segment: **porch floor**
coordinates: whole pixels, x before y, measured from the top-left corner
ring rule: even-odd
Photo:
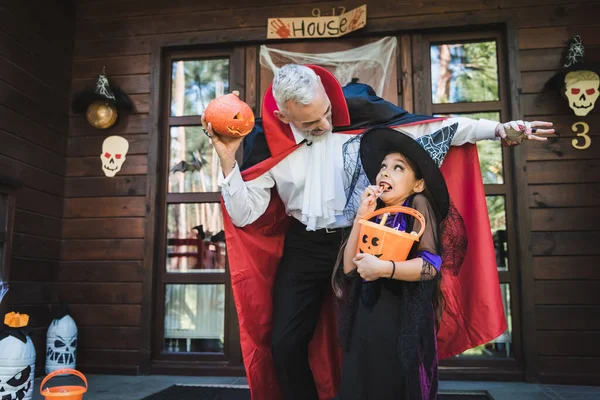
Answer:
[[[247,385],[246,379],[242,377],[198,377],[176,376],[129,376],[107,375],[87,375],[89,389],[83,400],[137,400],[175,384],[205,385]],[[478,382],[456,381],[441,381],[440,388],[442,393],[459,393],[463,391],[487,391],[496,400],[600,400],[600,387],[586,386],[554,385],[548,385],[513,382]],[[77,385],[82,382],[77,378],[71,377],[58,377],[51,381],[51,386],[56,386],[73,384]],[[44,400],[39,391],[41,378],[37,378],[33,400]]]

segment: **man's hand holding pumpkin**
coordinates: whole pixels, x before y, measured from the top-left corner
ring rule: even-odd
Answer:
[[[210,123],[206,123],[204,114],[201,118],[202,125],[206,133],[214,147],[216,152],[220,159],[221,166],[224,176],[228,176],[233,169],[236,161],[235,156],[244,138],[245,137],[233,137],[224,135],[220,135],[214,132]]]

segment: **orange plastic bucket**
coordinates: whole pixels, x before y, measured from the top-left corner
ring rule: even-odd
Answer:
[[[55,371],[47,375],[40,384],[40,392],[45,398],[65,400],[79,400],[83,399],[83,395],[88,389],[88,382],[84,375],[80,372],[74,369],[64,368]],[[66,386],[48,387],[44,389],[43,386],[52,378],[59,375],[66,375],[64,374],[75,375],[82,379],[86,387],[80,386]]]
[[[358,222],[361,225],[357,250],[357,254],[362,253],[366,253],[371,254],[383,260],[404,261],[406,260],[414,243],[418,241],[422,235],[425,229],[425,220],[422,214],[416,210],[408,207],[400,206],[380,208],[368,214]],[[416,235],[384,226],[388,216],[384,215],[379,224],[368,220],[379,215],[391,213],[402,213],[413,216],[420,222],[421,229]]]

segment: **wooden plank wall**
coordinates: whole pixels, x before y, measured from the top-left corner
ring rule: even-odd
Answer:
[[[45,331],[52,318],[51,308],[58,300],[53,282],[60,258],[64,191],[67,147],[69,90],[71,83],[71,73],[75,8],[63,1],[24,0],[20,1],[0,1],[0,168],[4,174],[22,181],[25,186],[17,192],[12,264],[10,278],[10,290],[5,300],[10,311],[25,312],[31,317],[29,326],[33,328],[32,337],[36,346],[38,366],[43,366],[45,358]]]
[[[80,117],[70,118],[65,186],[65,218],[59,293],[87,312],[78,315],[82,331],[80,362],[83,366],[104,372],[135,371],[140,362],[140,328],[143,275],[143,240],[154,232],[144,232],[146,184],[147,166],[150,91],[158,89],[150,83],[150,50],[153,42],[224,43],[265,40],[267,17],[308,16],[314,6],[329,11],[331,6],[342,5],[348,9],[364,3],[368,4],[368,27],[357,35],[420,28],[425,21],[437,18],[439,24],[468,25],[496,18],[512,18],[517,22],[522,85],[521,108],[526,118],[555,119],[562,137],[544,144],[528,146],[527,167],[530,186],[518,189],[528,191],[531,211],[535,280],[536,342],[541,380],[600,382],[600,269],[596,266],[600,260],[600,247],[588,244],[600,240],[599,220],[600,175],[598,146],[600,122],[597,111],[589,118],[594,144],[587,151],[576,151],[570,145],[570,125],[576,120],[562,101],[540,95],[544,82],[562,65],[562,55],[568,38],[574,34],[583,36],[588,61],[600,61],[600,24],[597,19],[600,1],[532,0],[466,0],[458,2],[420,1],[389,2],[382,0],[371,1],[263,0],[252,2],[252,6],[241,0],[232,0],[227,4],[189,0],[170,2],[159,0],[88,0],[78,2],[73,69],[72,91],[89,85],[104,64],[111,80],[125,89],[136,103],[137,112],[109,133],[124,135],[132,145],[123,170],[113,179],[103,178],[98,157],[105,132],[94,130]]]

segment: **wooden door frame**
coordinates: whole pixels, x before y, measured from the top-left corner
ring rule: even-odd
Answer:
[[[488,10],[477,13],[430,16],[417,16],[409,19],[398,17],[383,20],[369,21],[364,29],[352,33],[348,37],[395,35],[400,36],[400,46],[408,45],[406,32],[416,31],[454,29],[468,30],[501,29],[506,38],[507,70],[509,82],[510,110],[512,120],[522,118],[519,95],[521,90],[518,44],[518,19],[507,10]],[[156,182],[158,176],[161,117],[161,97],[165,91],[162,66],[164,52],[171,49],[200,47],[207,48],[218,46],[245,45],[246,63],[246,81],[251,82],[250,77],[257,74],[258,56],[257,43],[271,43],[266,40],[266,27],[221,32],[193,33],[155,37],[151,42],[150,103],[150,115],[147,182]],[[513,181],[519,190],[515,191],[515,208],[517,215],[517,262],[520,268],[521,284],[521,332],[526,381],[535,381],[539,376],[539,361],[535,339],[535,316],[534,287],[531,245],[530,213],[528,205],[528,185],[526,169],[526,151],[521,147],[515,147],[511,153],[513,164]],[[154,301],[153,296],[157,185],[147,184],[146,191],[144,256],[143,260],[144,280],[142,286],[140,362],[139,373],[146,374],[151,372],[151,359]],[[419,72],[414,63],[410,66],[401,58],[399,63],[402,93],[402,105],[411,112],[418,99],[410,99],[407,93],[412,93],[411,86],[413,81],[401,78],[409,76],[419,79]],[[248,102],[255,111],[260,101],[258,97],[259,87],[248,87]],[[467,375],[459,374],[459,379],[474,378],[492,378],[489,373],[482,376],[470,370]],[[508,373],[504,376],[510,380],[520,379],[519,375]],[[189,372],[189,368],[174,367],[173,371]]]

